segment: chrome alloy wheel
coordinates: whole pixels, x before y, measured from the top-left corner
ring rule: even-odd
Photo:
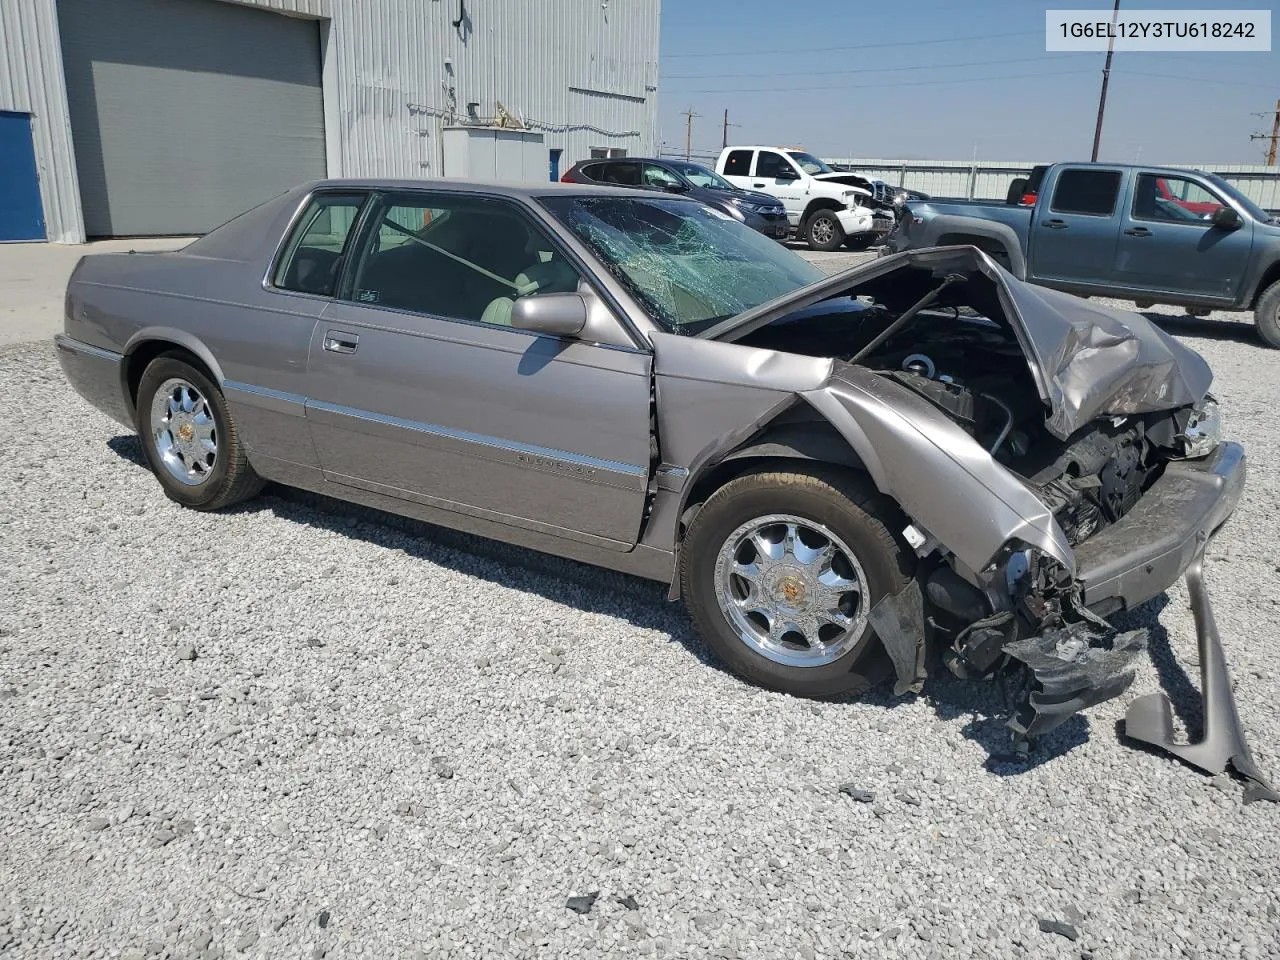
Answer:
[[[217,431],[212,411],[207,400],[194,385],[180,378],[170,378],[163,383],[152,399],[150,420],[154,444],[161,463],[170,475],[185,485],[198,486],[207,481],[217,461]]]
[[[813,223],[811,229],[811,237],[816,244],[826,244],[832,242],[835,237],[835,226],[830,219],[824,218],[819,218]]]
[[[716,594],[721,610],[744,643],[768,659],[788,666],[819,667],[835,661],[855,646],[864,631],[868,618],[867,577],[853,550],[822,524],[790,515],[778,514],[753,519],[734,530],[718,552],[714,574]]]

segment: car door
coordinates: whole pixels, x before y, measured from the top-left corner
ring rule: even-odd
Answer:
[[[1161,292],[1233,302],[1237,297],[1249,262],[1253,240],[1252,220],[1243,216],[1233,229],[1213,224],[1213,211],[1231,205],[1207,184],[1190,176],[1143,173],[1136,175],[1130,202],[1126,203],[1115,255],[1115,285],[1140,291]]]
[[[789,222],[794,227],[798,225],[806,207],[808,199],[806,181],[788,158],[778,151],[760,150],[756,158],[753,177],[749,184],[749,189],[762,190],[780,199],[786,209]]]
[[[245,306],[223,306],[206,320],[200,319],[206,309],[193,302],[187,306],[188,322],[204,322],[207,328],[192,327],[222,360],[225,377],[222,388],[241,437],[260,469],[274,474],[269,459],[285,465],[315,470],[319,464],[304,420],[307,355],[318,319],[336,292],[339,275],[362,207],[368,200],[368,191],[338,190],[315,191],[301,204],[266,275],[254,276],[260,286],[249,294]]]
[[[1035,279],[1066,286],[1106,286],[1110,277],[1119,231],[1118,205],[1123,179],[1123,171],[1088,166],[1060,168],[1048,195],[1042,194],[1032,214],[1030,240],[1030,276]]]
[[[755,151],[751,149],[736,149],[728,152],[722,170],[717,171],[731,183],[740,188],[746,189],[750,188]]]
[[[639,534],[650,469],[650,354],[637,348],[615,317],[611,344],[537,334],[510,326],[510,304],[518,295],[584,290],[595,300],[592,286],[545,225],[511,199],[463,193],[409,192],[383,195],[370,210],[344,284],[344,298],[329,305],[316,330],[309,361],[308,421],[326,479],[465,514],[619,550],[630,549]]]

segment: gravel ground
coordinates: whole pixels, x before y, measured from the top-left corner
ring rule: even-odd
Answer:
[[[1153,657],[1130,694],[1070,722],[1040,744],[1025,771],[986,763],[1006,745],[998,703],[987,687],[934,679],[926,697],[815,704],[759,691],[709,665],[681,607],[665,603],[663,587],[278,489],[222,516],[187,512],[167,501],[140,462],[137,441],[80,401],[63,382],[48,344],[0,347],[0,873],[0,957],[611,957],[991,957],[1106,958],[1275,956],[1280,935],[1280,809],[1241,803],[1241,787],[1121,744],[1116,727],[1131,696],[1165,687],[1194,715],[1195,636],[1181,585],[1130,618],[1153,627]],[[1246,726],[1263,769],[1280,778],[1280,671],[1274,659],[1279,561],[1280,353],[1261,349],[1244,323],[1171,319],[1168,326],[1212,360],[1230,434],[1249,445],[1252,476],[1233,526],[1213,545],[1207,574]],[[849,782],[875,796],[864,803],[837,791]]]

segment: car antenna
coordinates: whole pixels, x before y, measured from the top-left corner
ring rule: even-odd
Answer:
[[[956,283],[964,282],[967,278],[960,274],[949,274],[937,287],[927,293],[898,317],[894,322],[851,358],[850,363],[857,363],[904,327],[920,312],[934,303],[947,287]]]

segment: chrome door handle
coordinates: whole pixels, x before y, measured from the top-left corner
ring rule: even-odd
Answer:
[[[323,344],[323,349],[330,352],[345,354],[354,354],[358,347],[359,339],[358,335],[337,331],[329,330],[326,335]]]
[[[1042,223],[1043,226],[1050,229],[1067,229],[1069,224],[1059,219],[1051,219]]]
[[[1135,237],[1148,237],[1153,235],[1151,231],[1144,227],[1139,227],[1127,229],[1123,232],[1127,235]]]

